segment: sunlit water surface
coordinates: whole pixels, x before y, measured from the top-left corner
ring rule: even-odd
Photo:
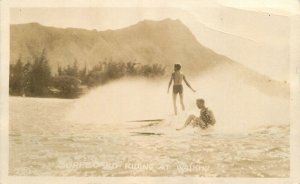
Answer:
[[[289,124],[280,124],[260,126],[244,132],[220,132],[216,131],[204,132],[190,128],[177,132],[176,128],[182,125],[186,113],[177,118],[170,116],[166,122],[126,122],[118,123],[76,122],[67,117],[78,102],[73,100],[29,98],[10,97],[10,102],[9,167],[9,175],[58,176],[188,176],[233,177],[289,177]]]

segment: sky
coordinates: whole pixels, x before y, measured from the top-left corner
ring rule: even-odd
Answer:
[[[12,8],[10,14],[10,20],[11,24],[17,24],[33,22],[37,22],[43,25],[65,28],[72,27],[94,30],[112,30],[126,27],[145,19],[157,20],[161,20],[166,18],[179,19],[191,30],[201,44],[242,64],[258,72],[277,80],[288,80],[288,66],[289,22],[289,17],[299,14],[299,4],[297,0],[214,0],[189,1],[189,3],[176,3],[175,0],[165,6],[153,7],[143,7],[139,6],[125,7],[106,7],[84,8],[79,7],[65,8]]]
[[[123,8],[109,8],[100,10],[97,8],[84,9],[76,8],[69,9],[59,8],[53,9],[41,8],[30,9],[25,10],[24,8],[17,9],[11,9],[11,23],[15,24],[31,22],[35,21],[43,24],[61,27],[80,27],[88,29],[96,29],[100,30],[109,29],[121,28],[148,17],[159,19],[170,16],[168,10],[170,8],[155,8],[155,11],[145,11],[137,6],[134,8],[129,8],[130,13],[126,10],[120,10]],[[186,10],[193,10],[199,14],[201,18],[207,22],[213,22],[216,18],[214,14],[211,10],[213,8],[217,8],[221,6],[225,6],[238,8],[248,10],[255,10],[274,13],[274,14],[289,15],[300,14],[299,2],[296,0],[222,0],[200,0],[193,3],[180,3],[172,6],[178,6]],[[62,16],[67,14],[69,16]],[[86,21],[79,21],[84,19]]]
[[[295,0],[241,0],[220,0],[219,3],[228,6],[240,8],[252,10],[271,11],[271,12],[281,14],[299,14],[299,1]]]

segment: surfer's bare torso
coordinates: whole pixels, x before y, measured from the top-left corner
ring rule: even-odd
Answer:
[[[182,82],[184,79],[184,75],[179,71],[175,71],[177,72],[173,72],[172,76],[173,82],[173,93],[176,94],[178,93],[181,94],[183,93],[183,87]]]
[[[178,71],[179,72],[173,72],[172,77],[173,77],[173,81],[174,83],[172,84],[177,85],[182,85],[182,81],[184,80],[184,74],[182,72]]]

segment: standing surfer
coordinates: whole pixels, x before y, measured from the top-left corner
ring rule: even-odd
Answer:
[[[180,71],[181,69],[181,65],[179,64],[175,64],[174,67],[174,71],[171,76],[170,82],[169,83],[167,92],[169,93],[169,90],[172,83],[173,81],[173,100],[174,112],[176,116],[177,114],[177,108],[176,103],[177,95],[178,93],[180,97],[180,101],[183,112],[185,109],[185,107],[183,101],[183,88],[182,81],[184,81],[189,88],[194,92],[196,92],[191,86],[187,80],[186,79],[185,75]]]

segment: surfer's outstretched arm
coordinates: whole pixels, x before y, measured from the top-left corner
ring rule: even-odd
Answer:
[[[174,77],[174,73],[172,73],[168,86],[167,94],[168,92],[169,94],[169,90],[172,83]]]
[[[187,119],[185,123],[182,128],[175,129],[178,130],[182,130],[183,129],[191,123],[196,117],[197,116],[191,115],[187,118]]]
[[[187,86],[194,92],[195,92],[197,91],[193,89],[187,80],[185,76],[186,75],[183,75],[183,79]]]

